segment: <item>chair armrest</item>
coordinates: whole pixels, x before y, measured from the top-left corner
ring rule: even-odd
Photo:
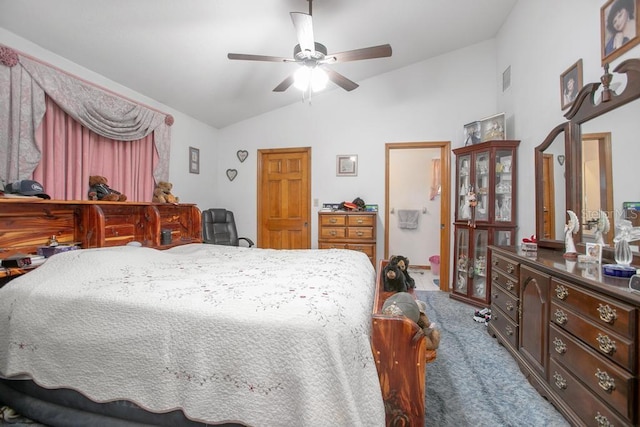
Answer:
[[[250,239],[245,237],[239,237],[238,239],[239,241],[242,240],[246,241],[250,248],[254,246],[254,242]]]

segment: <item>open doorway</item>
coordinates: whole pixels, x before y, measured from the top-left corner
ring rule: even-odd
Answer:
[[[385,260],[392,255],[402,255],[409,258],[411,266],[424,269],[435,267],[431,260],[433,256],[439,256],[438,271],[439,286],[442,291],[449,291],[450,217],[451,194],[450,189],[450,141],[442,142],[386,143],[385,210]]]

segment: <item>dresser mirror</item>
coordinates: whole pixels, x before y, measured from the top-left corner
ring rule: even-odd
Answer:
[[[616,224],[624,214],[636,226],[640,225],[640,218],[635,218],[640,212],[623,212],[623,202],[640,202],[640,195],[634,171],[640,167],[640,143],[636,124],[640,107],[640,59],[632,59],[621,62],[611,74],[606,66],[600,83],[591,83],[584,86],[565,116],[569,121],[556,127],[536,150],[536,229],[540,247],[564,248],[564,227],[567,209],[574,210],[581,222],[580,231],[574,237],[579,252],[584,253],[586,243],[594,241],[601,210],[607,215],[610,224],[609,232],[602,234],[606,245],[603,251],[603,258],[613,260],[613,242]],[[556,144],[560,145],[564,137],[565,144],[564,180],[560,179],[556,170],[553,176],[556,180],[553,186],[548,185],[552,173],[545,166],[545,157],[555,156],[554,169],[560,167],[555,149]],[[631,242],[634,253],[634,264],[640,263],[640,253],[637,242]],[[558,193],[563,181],[566,198],[564,204]],[[549,220],[550,212],[555,212],[551,224]],[[551,197],[550,191],[555,191],[555,197]]]

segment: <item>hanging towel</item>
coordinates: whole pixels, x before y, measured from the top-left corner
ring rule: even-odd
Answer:
[[[399,209],[398,214],[399,228],[404,229],[417,229],[418,227],[419,210],[407,210]]]

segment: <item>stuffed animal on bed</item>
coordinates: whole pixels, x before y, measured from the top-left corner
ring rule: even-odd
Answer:
[[[407,257],[400,255],[392,255],[389,260],[389,264],[394,264],[398,266],[402,272],[405,278],[406,283],[408,288],[411,289],[415,288],[415,280],[410,276],[408,271],[409,265],[409,260]]]
[[[436,328],[436,324],[430,321],[426,313],[426,305],[423,301],[417,300],[407,292],[397,292],[391,296],[383,303],[382,314],[389,315],[403,315],[417,324],[420,329],[416,334],[416,338],[420,335],[424,335],[426,343],[426,350],[434,350],[438,348],[440,341],[440,331]]]
[[[111,189],[108,185],[108,181],[106,177],[102,176],[89,176],[89,187],[88,196],[89,200],[114,201],[127,201],[127,196],[115,190]]]
[[[402,270],[397,264],[389,262],[390,263],[386,264],[383,270],[383,280],[384,290],[388,292],[406,292],[408,288],[405,276]]]
[[[179,198],[174,196],[171,192],[173,186],[172,183],[164,181],[159,181],[157,184],[153,194],[152,202],[157,203],[171,203],[176,204],[179,202]]]

